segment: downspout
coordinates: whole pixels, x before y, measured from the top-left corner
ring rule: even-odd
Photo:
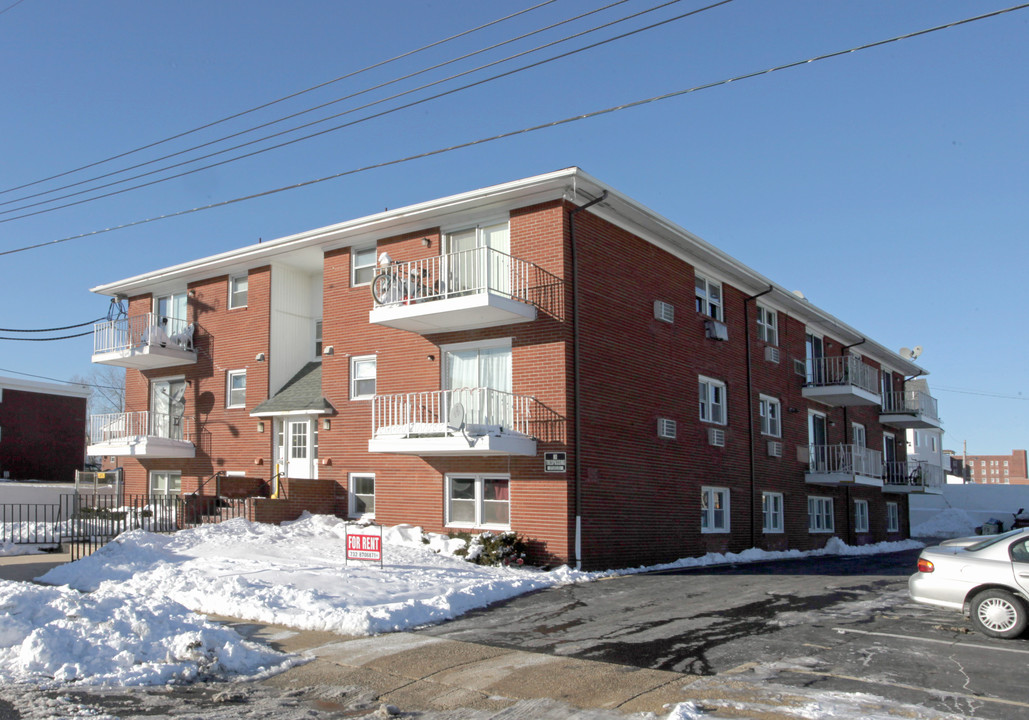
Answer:
[[[765,291],[751,296],[744,299],[745,336],[748,425],[749,449],[748,453],[750,498],[750,548],[756,548],[756,511],[756,462],[754,446],[755,439],[754,434],[753,389],[751,347],[751,325],[747,308],[748,303],[772,292],[774,288],[770,285]]]
[[[572,370],[574,431],[574,469],[575,543],[574,548],[576,569],[581,569],[582,563],[582,462],[581,441],[582,435],[580,379],[581,363],[580,353],[579,290],[578,256],[576,251],[575,216],[580,212],[604,200],[608,193],[605,189],[600,196],[569,211],[569,249],[572,271],[572,316],[573,338],[573,366]]]

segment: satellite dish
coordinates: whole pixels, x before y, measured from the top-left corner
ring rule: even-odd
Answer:
[[[461,403],[455,403],[450,407],[447,425],[448,430],[455,432],[460,432],[464,430],[465,414],[465,409]]]
[[[913,360],[918,358],[921,354],[923,350],[922,346],[915,346],[911,352],[911,359]]]
[[[906,347],[902,347],[899,351],[899,355],[907,359],[911,359],[912,355],[912,350]]]

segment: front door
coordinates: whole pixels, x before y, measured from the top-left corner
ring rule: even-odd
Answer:
[[[311,418],[294,419],[285,418],[278,421],[278,444],[277,460],[283,476],[295,479],[317,479],[317,429],[316,420]]]

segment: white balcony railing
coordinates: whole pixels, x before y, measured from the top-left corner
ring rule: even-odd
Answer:
[[[94,325],[94,355],[115,352],[126,352],[152,345],[163,347],[171,347],[190,352],[194,351],[193,340],[193,325],[182,319],[171,318],[150,312],[142,315],[100,322]]]
[[[376,306],[414,303],[484,293],[493,293],[537,306],[548,289],[561,285],[560,279],[535,264],[487,247],[480,248],[405,262],[396,262],[377,268],[373,286],[373,296]]]
[[[487,388],[461,388],[461,389],[392,395],[378,395],[373,399],[372,427],[373,437],[446,437],[463,435],[478,436],[489,434],[513,434],[529,436],[536,400],[530,397]]]
[[[945,473],[942,467],[921,461],[894,461],[884,463],[884,487],[892,490],[923,491],[942,488],[945,483]]]
[[[939,419],[937,399],[921,391],[906,390],[897,392],[889,392],[884,394],[882,400],[882,410],[884,414],[909,414],[921,416],[935,421]]]
[[[192,418],[149,411],[137,411],[96,415],[90,416],[90,445],[121,443],[131,439],[143,437],[152,437],[190,442],[192,437]]]
[[[857,356],[836,356],[828,357],[810,358],[806,360],[806,382],[808,386],[819,387],[852,385],[875,395],[879,395],[879,371],[875,368],[866,364]]]
[[[836,474],[859,475],[864,477],[883,478],[882,452],[855,445],[838,444],[840,445],[810,445],[809,450],[809,472],[813,474]]]

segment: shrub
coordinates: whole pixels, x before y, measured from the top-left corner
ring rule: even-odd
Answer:
[[[520,565],[525,563],[526,546],[524,541],[513,531],[506,531],[500,533],[486,532],[470,538],[467,549],[466,560],[481,565],[497,566],[515,564]]]

